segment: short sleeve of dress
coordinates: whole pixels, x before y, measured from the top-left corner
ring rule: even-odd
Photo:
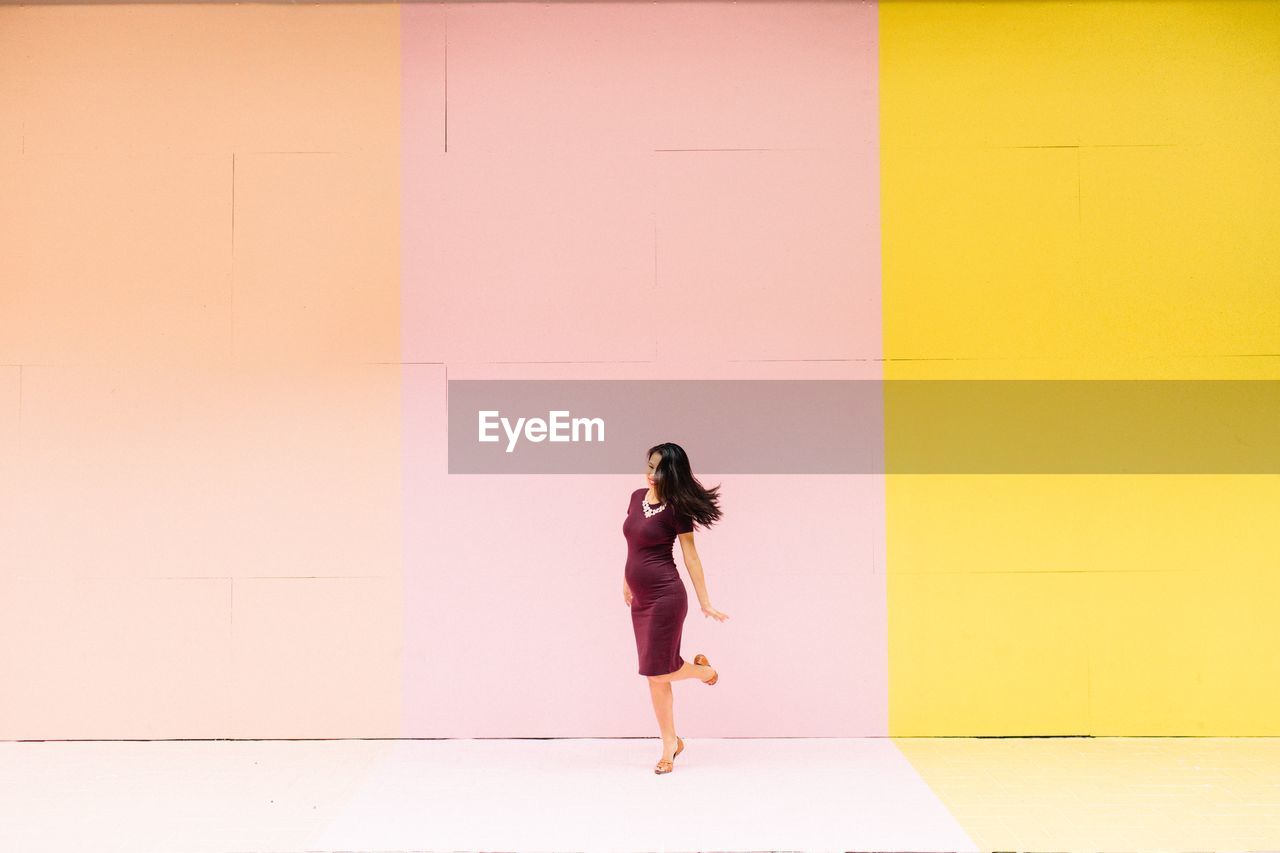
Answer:
[[[689,533],[693,531],[693,522],[691,517],[684,513],[677,513],[675,517],[675,525],[677,534]]]

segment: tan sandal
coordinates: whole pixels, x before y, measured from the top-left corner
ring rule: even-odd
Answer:
[[[706,656],[702,654],[695,655],[694,662],[695,665],[704,665],[709,666],[709,661]],[[717,683],[718,679],[718,671],[713,670],[713,676],[709,679],[703,681],[704,684],[713,685]]]
[[[673,761],[664,760],[659,761],[655,767],[655,774],[659,775],[672,772],[673,768]],[[679,755],[683,749],[683,740],[677,737],[678,746],[673,755],[673,759]]]

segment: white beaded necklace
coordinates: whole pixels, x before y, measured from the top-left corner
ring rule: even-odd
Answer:
[[[646,517],[651,517],[664,510],[667,507],[665,503],[661,504],[656,508],[651,508],[647,500],[647,495],[642,495],[642,507]]]

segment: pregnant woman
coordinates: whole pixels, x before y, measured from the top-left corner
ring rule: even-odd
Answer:
[[[646,487],[632,492],[623,529],[628,548],[622,595],[631,612],[641,675],[648,676],[651,697],[663,742],[663,753],[654,770],[657,775],[672,772],[674,759],[683,748],[683,741],[675,734],[672,681],[695,677],[712,686],[719,677],[703,654],[696,655],[692,664],[683,660],[680,649],[683,624],[688,608],[687,593],[672,556],[674,540],[679,536],[684,562],[696,589],[703,614],[722,622],[729,617],[711,606],[693,535],[694,522],[709,526],[723,515],[718,506],[718,486],[707,491],[693,475],[686,453],[678,444],[664,443],[650,448],[647,455]]]

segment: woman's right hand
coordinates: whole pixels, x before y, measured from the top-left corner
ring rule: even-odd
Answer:
[[[630,607],[632,603],[632,593],[628,585],[624,583],[623,590],[623,596],[625,604]]]

